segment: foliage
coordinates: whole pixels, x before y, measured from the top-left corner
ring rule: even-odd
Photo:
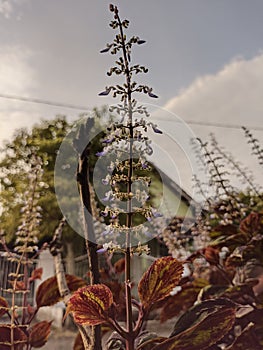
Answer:
[[[47,158],[58,148],[51,143],[52,152],[44,151],[49,139],[44,129],[43,140],[39,128],[34,136],[22,131],[15,140],[14,144],[7,145],[7,152],[2,164],[4,168],[2,178],[4,189],[3,201],[5,205],[3,217],[6,224],[11,210],[20,210],[23,199],[22,225],[18,228],[16,243],[16,255],[10,252],[4,240],[3,244],[10,259],[17,262],[19,268],[10,277],[12,301],[11,307],[4,298],[0,298],[0,316],[8,316],[11,322],[0,326],[0,340],[2,349],[28,349],[42,347],[50,335],[51,322],[44,321],[31,325],[40,307],[53,305],[64,297],[60,283],[65,280],[67,296],[72,292],[67,304],[66,315],[71,314],[80,331],[74,345],[74,349],[101,349],[100,342],[93,342],[91,338],[101,334],[98,326],[102,325],[102,331],[113,331],[107,342],[107,349],[132,350],[213,350],[261,349],[263,345],[263,290],[262,286],[263,256],[263,208],[261,191],[241,167],[218,146],[214,139],[211,152],[207,143],[199,142],[210,173],[210,185],[215,191],[215,197],[209,198],[195,225],[184,233],[188,247],[196,240],[199,246],[193,248],[187,258],[181,261],[174,257],[178,246],[184,244],[184,240],[166,240],[173,256],[157,258],[140,279],[138,286],[138,300],[132,298],[131,255],[148,253],[148,247],[141,245],[140,240],[145,234],[142,223],[149,222],[154,224],[159,214],[150,204],[143,188],[134,189],[134,184],[142,181],[149,186],[151,182],[151,168],[145,158],[153,151],[146,133],[149,127],[158,134],[162,133],[155,124],[148,121],[149,114],[144,106],[140,106],[133,97],[133,93],[143,93],[152,98],[157,98],[150,87],[135,83],[134,75],[147,72],[146,67],[131,62],[132,47],[146,42],[135,35],[128,40],[124,32],[130,21],[120,19],[118,8],[110,4],[113,20],[109,26],[119,31],[113,42],[100,52],[119,56],[107,74],[124,75],[125,81],[122,85],[108,86],[99,95],[106,96],[112,92],[113,97],[120,97],[121,104],[111,107],[111,112],[117,113],[118,119],[109,125],[103,141],[104,147],[96,152],[96,158],[114,154],[113,171],[102,181],[111,185],[111,190],[106,194],[109,204],[101,209],[101,215],[108,219],[107,234],[113,238],[98,250],[107,254],[109,270],[100,270],[101,280],[91,267],[90,285],[75,276],[64,275],[59,256],[57,276],[44,281],[39,287],[36,294],[36,306],[28,305],[26,300],[31,282],[41,277],[42,270],[33,270],[29,276],[28,268],[38,253],[38,233],[40,229],[41,196],[42,190],[39,185],[50,188],[53,197],[53,184],[47,171],[44,180],[40,181],[42,171],[41,162],[49,168],[55,158]],[[87,220],[84,209],[91,209],[91,199],[89,173],[93,163],[88,161],[95,155],[87,144],[84,150],[79,148],[80,133],[88,133],[92,122],[89,118],[86,125],[81,128],[74,145],[79,155],[79,164],[77,178],[83,207],[84,221],[87,231],[87,247],[91,266],[97,258],[96,252],[97,246],[95,237],[90,238],[93,228]],[[168,338],[159,336],[144,329],[151,310],[160,308],[161,321],[176,317],[174,328]],[[229,181],[228,173],[222,164],[223,157],[252,186],[248,192],[239,193]],[[254,153],[262,164],[262,148],[250,132],[244,129]],[[56,233],[50,247],[54,256],[59,255],[61,246]],[[111,257],[115,251],[125,256],[112,266]],[[26,181],[19,182],[17,174],[25,181],[31,169],[29,189],[25,193]],[[15,294],[23,294],[23,305],[16,305]],[[124,310],[126,326],[119,322],[123,317]],[[17,192],[12,202],[9,192]],[[180,220],[174,223],[179,233]],[[91,335],[89,338],[86,327],[91,327]],[[42,160],[34,155],[40,150]],[[119,278],[124,271],[124,284]],[[66,131],[67,125],[62,123],[62,129]],[[55,131],[51,127],[51,140]],[[119,276],[112,279],[114,273]]]
[[[59,147],[62,141],[69,129],[70,125],[64,117],[58,117],[52,121],[44,121],[39,125],[34,126],[30,132],[24,129],[18,130],[13,140],[5,145],[3,149],[3,157],[0,162],[1,171],[0,175],[1,193],[1,198],[0,200],[2,209],[1,222],[1,228],[5,232],[7,242],[14,241],[14,232],[16,232],[20,217],[20,213],[23,202],[23,197],[27,190],[28,178],[30,170],[30,159],[35,153],[41,159],[43,172],[42,179],[39,185],[40,189],[39,193],[38,204],[42,209],[41,215],[42,221],[39,226],[40,238],[51,236],[55,229],[58,221],[61,217],[61,213],[58,206],[55,194],[54,185],[54,176],[53,176],[55,161]]]
[[[112,92],[113,97],[120,97],[122,104],[111,107],[111,111],[115,111],[122,119],[108,128],[109,133],[105,139],[106,147],[96,155],[103,158],[109,154],[116,153],[116,159],[113,163],[114,173],[103,180],[111,183],[112,189],[108,195],[112,203],[101,212],[104,217],[110,217],[112,221],[107,232],[116,239],[102,247],[110,253],[117,252],[124,252],[126,312],[126,329],[117,320],[117,309],[112,292],[105,284],[97,284],[81,288],[70,298],[67,309],[67,313],[72,313],[76,323],[84,325],[94,325],[103,324],[115,331],[109,339],[107,345],[107,349],[124,349],[128,350],[139,349],[202,349],[214,348],[233,328],[235,322],[238,305],[223,297],[206,301],[199,300],[199,304],[176,323],[174,331],[168,339],[152,335],[142,330],[151,308],[171,300],[171,293],[175,286],[183,288],[187,278],[182,283],[183,263],[172,257],[165,257],[157,259],[141,278],[138,287],[139,302],[131,298],[131,285],[130,264],[131,254],[139,253],[142,248],[135,238],[140,236],[139,230],[135,225],[134,217],[139,215],[149,221],[154,220],[156,211],[147,204],[147,200],[140,202],[140,196],[135,196],[132,186],[138,179],[136,170],[150,170],[146,160],[146,155],[152,152],[149,139],[141,131],[146,131],[149,126],[157,133],[161,133],[157,126],[142,118],[134,120],[139,114],[150,117],[145,107],[137,105],[137,101],[131,97],[133,93],[143,92],[153,98],[157,97],[147,85],[139,85],[133,80],[133,75],[148,72],[145,67],[138,65],[131,65],[131,49],[134,44],[142,44],[146,42],[138,37],[127,38],[123,31],[130,25],[127,20],[121,20],[116,6],[109,5],[114,18],[110,25],[114,29],[120,30],[113,42],[100,52],[123,55],[116,60],[116,66],[112,67],[107,74],[125,75],[126,81],[123,85],[107,86],[100,95],[105,96]],[[215,266],[219,261],[215,248],[211,247],[197,253],[191,261],[196,259],[201,253]],[[200,279],[196,282],[188,280],[188,285],[196,297],[208,282]],[[133,324],[132,305],[138,310],[137,322]],[[141,143],[139,154],[135,154],[134,142]],[[120,206],[118,202],[126,200],[127,212]],[[121,161],[121,151],[127,154],[128,161]],[[150,184],[151,178],[144,175],[142,180]],[[191,297],[188,306],[196,299]],[[126,212],[126,222],[122,219]]]
[[[175,296],[167,298],[161,306],[161,321],[180,315],[183,317],[191,315],[191,307],[197,302],[204,304],[209,301],[224,298],[236,303],[237,311],[234,326],[222,340],[227,349],[259,349],[263,347],[262,328],[262,303],[263,289],[262,285],[263,267],[263,203],[262,196],[259,186],[256,186],[248,171],[244,171],[241,165],[222,149],[213,138],[211,144],[200,142],[201,147],[204,152],[204,159],[210,169],[210,186],[215,188],[216,197],[207,198],[202,215],[198,219],[193,231],[199,235],[199,246],[186,260],[190,269],[190,273],[187,279]],[[248,187],[246,192],[238,192],[232,184],[224,164],[226,160],[230,163],[238,176],[245,180]],[[245,131],[251,143],[256,142],[255,154],[260,162],[260,144],[253,139],[251,132]],[[171,254],[176,247],[172,245],[170,240],[169,247]]]

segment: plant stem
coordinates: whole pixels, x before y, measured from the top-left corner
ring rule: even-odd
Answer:
[[[92,209],[90,188],[89,177],[89,165],[88,163],[89,147],[86,147],[82,153],[79,160],[78,169],[78,182],[79,190],[82,206],[82,211],[84,223],[84,228],[90,271],[90,284],[98,284],[100,280],[99,267],[97,251],[97,246],[93,222]],[[91,336],[91,340],[93,344],[90,349],[98,350],[102,350],[101,343],[101,330],[100,326],[92,327]]]
[[[125,283],[126,305],[126,319],[127,331],[130,336],[126,341],[126,350],[133,350],[134,348],[133,325],[132,318],[132,308],[131,285],[131,244],[130,229],[132,226],[132,198],[129,198],[127,205],[127,218],[126,222],[127,230],[126,236],[125,259]],[[132,194],[132,186],[133,164],[133,127],[132,98],[130,70],[128,61],[124,35],[121,21],[116,7],[115,13],[119,24],[121,40],[124,62],[125,66],[125,70],[127,89],[127,97],[128,117],[129,139],[129,160],[128,179],[127,190],[128,194]]]
[[[55,232],[53,240],[50,247],[50,251],[54,258],[54,262],[57,281],[59,292],[64,302],[66,306],[71,295],[70,291],[67,284],[62,258],[61,249],[62,244],[61,243],[62,230],[65,223],[65,219],[62,219],[58,227]],[[89,337],[85,328],[81,325],[77,325],[79,331],[81,335],[83,343],[85,350],[91,349],[90,346],[91,346]]]

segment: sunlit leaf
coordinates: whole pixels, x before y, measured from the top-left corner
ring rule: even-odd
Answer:
[[[2,317],[8,310],[8,303],[5,298],[1,297],[0,298],[0,317]]]
[[[61,300],[61,298],[58,287],[57,280],[56,276],[49,278],[40,284],[37,290],[36,297],[37,308],[44,306],[49,306],[53,305]],[[86,285],[86,281],[78,277],[70,275],[66,275],[66,279],[68,287],[71,292],[77,290],[77,289]]]
[[[32,326],[29,330],[29,343],[32,347],[36,348],[40,348],[44,346],[47,341],[51,331],[51,325],[52,321],[50,322],[45,321],[41,321]]]
[[[221,339],[230,331],[234,324],[235,320],[235,308],[223,307],[211,313],[203,319],[198,323],[182,332],[172,337],[160,344],[154,347],[153,350],[204,350],[208,349],[215,344]]]
[[[73,295],[70,299],[67,306],[67,310],[66,314],[72,312],[74,320],[77,324],[88,325],[96,325],[101,324],[107,321],[108,317],[107,312],[112,304],[113,302],[113,296],[111,291],[106,285],[100,284],[95,285],[91,285],[78,289]]]
[[[138,285],[138,291],[140,299],[144,308],[147,309],[151,307],[155,303],[163,299],[168,296],[180,280],[183,272],[183,264],[176,259],[171,257],[163,257],[156,260],[144,274]]]

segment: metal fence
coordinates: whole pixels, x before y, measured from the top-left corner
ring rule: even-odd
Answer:
[[[11,291],[12,286],[10,282],[10,276],[9,278],[10,273],[16,272],[18,267],[18,262],[10,260],[3,252],[0,252],[0,295],[3,297],[11,304],[12,300],[12,296]],[[34,280],[30,284],[30,290],[27,294],[27,301],[29,304],[33,304],[34,290]],[[18,291],[15,295],[15,305],[21,306],[23,302],[23,293]],[[35,263],[28,267],[28,274],[30,276],[35,267]],[[18,274],[24,274],[23,268],[25,267],[21,265]]]

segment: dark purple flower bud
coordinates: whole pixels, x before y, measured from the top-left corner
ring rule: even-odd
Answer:
[[[162,134],[162,131],[155,126],[152,126],[152,128],[155,133]]]
[[[109,6],[109,10],[112,12],[114,12],[115,7],[113,6],[115,5],[111,4]]]
[[[110,49],[110,47],[106,47],[105,49],[100,50],[100,53],[105,53],[109,51]]]
[[[95,153],[97,154],[95,155],[98,156],[98,157],[106,155],[108,153],[104,150],[100,152]]]
[[[147,169],[148,167],[147,163],[142,163],[142,167],[143,169]]]
[[[153,219],[149,216],[146,217],[147,221],[151,222],[152,220]]]
[[[106,96],[110,93],[110,89],[108,87],[106,90],[100,93],[99,92],[99,96]]]
[[[108,213],[109,212],[101,211],[100,215],[101,213],[101,216],[106,217],[107,217]]]
[[[150,91],[149,90],[148,95],[149,97],[154,98],[158,98],[158,96],[154,94]]]
[[[102,179],[102,184],[104,185],[108,185],[109,181],[106,179]]]
[[[142,44],[146,43],[146,41],[144,40],[139,39],[137,42],[137,44],[141,45]]]

